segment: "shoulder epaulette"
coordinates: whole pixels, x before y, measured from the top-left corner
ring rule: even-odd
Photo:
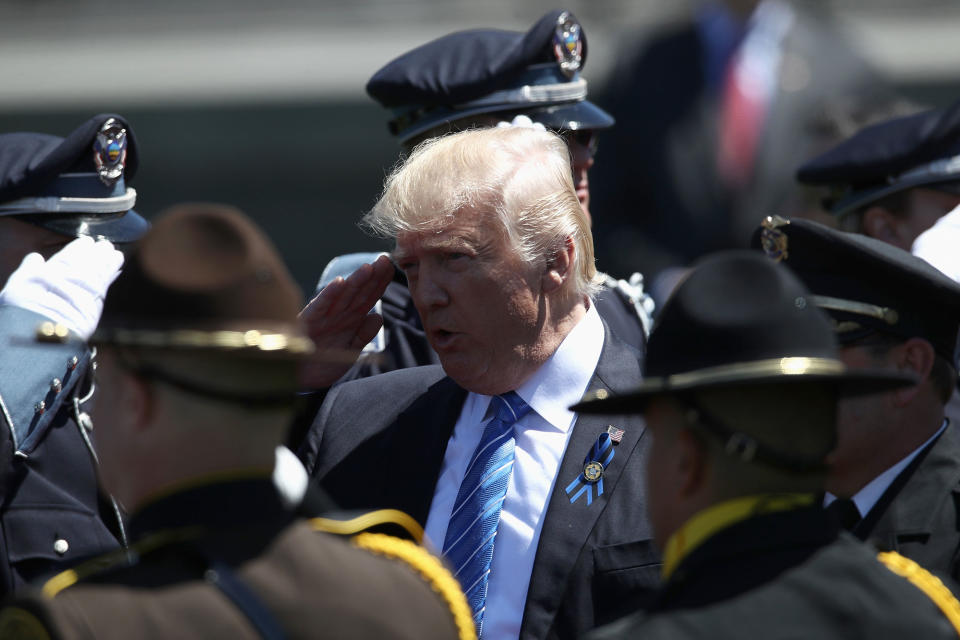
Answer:
[[[890,571],[906,579],[924,593],[941,611],[960,636],[960,603],[942,581],[912,560],[903,556],[896,552],[880,552],[877,557]]]
[[[394,525],[403,529],[412,540],[418,544],[422,542],[424,534],[423,528],[413,517],[402,511],[394,509],[380,509],[344,519],[337,518],[335,513],[325,517],[312,518],[310,522],[314,529],[320,531],[337,535],[352,535],[382,525]]]
[[[368,513],[346,520],[327,518],[314,518],[309,521],[314,530],[341,535],[352,535],[351,541],[354,546],[372,553],[403,562],[414,569],[444,601],[452,614],[461,640],[476,640],[476,630],[471,610],[466,601],[459,583],[436,556],[419,544],[423,538],[423,528],[411,516],[399,510],[385,509]],[[364,530],[390,523],[404,528],[414,541],[407,540],[381,533],[371,533]]]
[[[0,609],[0,638],[8,638],[20,640],[51,640],[50,633],[38,617],[28,610],[17,606],[11,606]]]
[[[459,583],[437,557],[433,555],[423,547],[409,541],[378,533],[361,533],[352,538],[353,544],[359,548],[386,557],[399,560],[411,566],[445,602],[454,618],[460,640],[476,640],[476,629],[471,610],[466,600]]]

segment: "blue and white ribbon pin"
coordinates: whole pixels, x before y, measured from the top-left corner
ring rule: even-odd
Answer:
[[[603,495],[603,473],[614,458],[615,451],[609,433],[602,433],[599,437],[584,461],[583,470],[574,481],[567,486],[565,490],[570,499],[570,503],[575,503],[582,495],[586,494],[587,506],[591,505],[594,497],[593,490],[596,489],[596,497],[598,498]]]

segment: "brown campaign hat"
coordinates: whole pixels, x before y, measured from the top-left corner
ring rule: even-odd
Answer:
[[[247,217],[236,208],[214,204],[182,204],[165,211],[156,220],[152,229],[139,241],[107,295],[101,321],[90,342],[123,346],[241,353],[249,357],[299,358],[313,351],[313,344],[299,323],[298,314],[303,302],[301,293],[269,238]]]

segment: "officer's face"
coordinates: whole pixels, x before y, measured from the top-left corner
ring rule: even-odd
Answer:
[[[395,256],[396,263],[406,273],[412,298],[421,317],[430,344],[438,354],[446,373],[465,389],[483,394],[494,394],[513,390],[529,377],[552,353],[555,347],[545,337],[546,299],[541,289],[541,269],[523,262],[510,245],[507,237],[491,214],[461,210],[450,224],[438,231],[408,232],[398,235]]]
[[[588,176],[588,172],[594,163],[594,156],[596,149],[596,133],[591,130],[581,130],[577,131],[563,131],[559,133],[567,143],[571,155],[574,185],[578,199],[588,221],[592,226],[592,220],[589,208],[590,204],[590,196]]]
[[[684,510],[683,503],[686,467],[689,456],[684,451],[679,435],[686,427],[678,405],[666,398],[653,398],[644,413],[648,431],[653,438],[645,470],[648,513],[653,527],[655,539],[659,548],[663,549],[670,536],[681,527],[690,514]]]
[[[39,253],[46,259],[61,249],[73,239],[12,217],[6,216],[0,218],[0,289],[9,276],[19,265],[22,260],[28,253],[35,252]]]
[[[97,388],[93,410],[94,442],[100,462],[97,472],[105,489],[123,503],[125,499],[124,490],[124,478],[126,471],[124,464],[127,441],[126,434],[128,430],[124,427],[126,400],[124,372],[117,362],[115,351],[108,347],[99,347],[97,355],[96,384]]]
[[[899,455],[891,456],[891,450],[896,449],[895,442],[900,428],[891,418],[895,414],[890,405],[894,392],[886,392],[844,398],[838,403],[837,424],[837,446],[827,459],[830,469],[827,481],[827,490],[841,497],[851,497],[871,479],[897,462]],[[876,369],[889,367],[888,359],[883,352],[872,346],[845,346],[840,349],[839,357],[849,369]]]
[[[901,229],[901,234],[903,241],[901,248],[910,252],[913,243],[919,235],[931,227],[942,217],[960,205],[960,196],[950,193],[933,189],[917,188],[910,191],[910,209]]]
[[[960,205],[960,196],[955,194],[928,188],[913,188],[906,193],[906,203],[903,208],[895,211],[886,209],[880,206],[868,209],[864,214],[862,226],[865,233],[882,241],[907,251],[911,251],[913,243],[919,235],[931,227],[942,217]]]

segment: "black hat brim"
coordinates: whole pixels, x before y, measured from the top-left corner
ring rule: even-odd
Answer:
[[[576,130],[603,129],[611,127],[615,124],[614,118],[598,106],[586,100],[581,100],[532,108],[527,105],[512,103],[497,105],[483,105],[454,109],[439,106],[407,128],[395,133],[400,142],[404,143],[436,127],[484,115],[501,116],[504,121],[510,120],[516,115],[523,114],[553,130]]]
[[[150,226],[149,222],[133,210],[115,214],[31,214],[18,216],[26,221],[54,232],[70,237],[88,236],[95,238],[104,238],[115,243],[127,243],[136,241],[146,233]]]
[[[859,190],[841,198],[831,205],[830,210],[833,215],[840,219],[864,207],[891,195],[910,189],[924,187],[934,187],[939,184],[951,183],[960,186],[960,173],[950,175],[934,175],[917,177],[896,182],[891,184]]]
[[[535,122],[539,122],[549,129],[570,131],[607,129],[615,124],[614,118],[604,110],[586,99],[578,102],[563,103],[521,111]]]
[[[700,390],[775,384],[802,384],[820,383],[834,386],[842,398],[884,392],[917,384],[917,378],[911,374],[894,371],[849,370],[839,360],[800,358],[785,358],[778,361],[768,361],[761,363],[739,363],[711,369],[646,379],[641,385],[626,393],[614,395],[602,390],[588,394],[578,403],[569,408],[573,411],[588,414],[625,414],[642,412],[651,398]],[[803,366],[800,360],[812,361]]]

